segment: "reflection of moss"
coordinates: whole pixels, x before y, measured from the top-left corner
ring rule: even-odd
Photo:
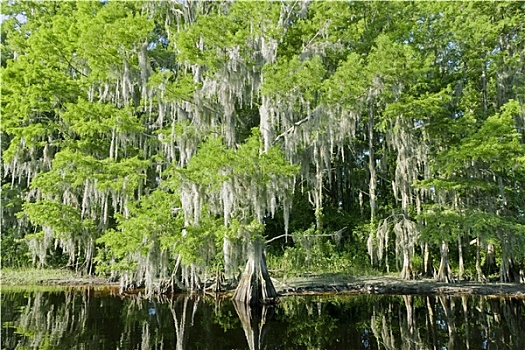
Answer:
[[[61,349],[61,347],[56,345],[53,345],[52,341],[51,336],[50,334],[46,334],[42,343],[40,344],[39,349],[40,350],[46,350]]]
[[[432,348],[438,345],[459,348],[483,348],[480,335],[490,329],[490,346],[496,348],[525,348],[524,337],[517,337],[525,327],[525,304],[524,300],[481,297],[346,295],[322,295],[283,297],[267,318],[252,312],[244,329],[231,301],[222,299],[218,301],[198,296],[178,296],[171,299],[145,299],[137,296],[124,298],[82,289],[65,289],[55,288],[51,291],[38,291],[25,288],[14,292],[2,291],[1,299],[2,313],[2,346],[7,349],[79,349],[83,348],[104,349],[127,348],[156,348],[155,344],[163,343],[164,349],[175,348],[179,337],[185,349],[221,349],[246,348],[246,329],[252,332],[261,348],[276,349],[303,349],[364,348],[366,343],[371,348],[399,349],[410,343],[416,348]],[[263,325],[266,336],[258,337],[254,326]],[[456,332],[448,332],[451,326]]]

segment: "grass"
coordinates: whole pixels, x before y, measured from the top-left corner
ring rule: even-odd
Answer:
[[[101,284],[105,281],[99,278],[91,276],[81,276],[71,271],[63,269],[47,269],[25,268],[20,269],[2,268],[0,276],[0,284],[3,286],[16,286],[57,285],[76,285],[97,284]]]

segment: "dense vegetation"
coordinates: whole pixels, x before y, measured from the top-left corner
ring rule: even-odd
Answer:
[[[10,1],[2,5],[2,266],[65,266],[88,273],[104,273],[120,279],[124,287],[143,282],[150,291],[160,278],[187,288],[202,288],[201,280],[220,275],[238,282],[240,269],[250,257],[245,274],[266,275],[265,255],[273,270],[300,271],[377,269],[386,272],[398,272],[407,280],[421,273],[442,280],[470,277],[480,280],[494,276],[503,281],[523,281],[525,255],[525,2],[310,2],[150,1],[40,2]]]

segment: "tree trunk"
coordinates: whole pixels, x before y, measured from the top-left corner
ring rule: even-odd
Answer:
[[[316,228],[319,233],[322,232],[323,223],[322,219],[323,211],[322,204],[323,206],[323,177],[322,168],[318,161],[316,164],[316,187],[315,204],[315,208]]]
[[[488,243],[490,244],[487,244],[487,251],[484,266],[485,272],[488,277],[490,277],[490,275],[496,271],[495,251],[494,246],[492,243]]]
[[[515,272],[515,267],[514,260],[510,257],[505,254],[504,254],[502,258],[502,262],[500,266],[500,282],[504,283],[507,282],[514,283],[512,282],[517,282],[517,280]]]
[[[439,269],[436,278],[437,281],[451,282],[451,269],[449,263],[448,248],[448,244],[446,241],[442,241],[441,252],[441,260]]]
[[[372,267],[378,263],[376,258],[375,249],[373,249],[374,241],[376,240],[375,236],[376,230],[376,212],[377,200],[376,196],[377,178],[374,148],[374,118],[373,103],[370,103],[369,109],[368,132],[369,160],[368,164],[370,176],[369,183],[369,193],[370,215],[369,249]]]
[[[183,265],[182,268],[182,276],[181,278],[185,289],[191,291],[197,291],[202,290],[202,287],[200,277],[199,277],[197,272],[196,267],[193,263],[189,265]]]
[[[502,251],[502,261],[500,267],[500,282],[516,282],[520,279],[516,278],[518,274],[515,268],[513,249],[511,241],[509,237],[510,233],[506,232],[500,232],[499,235],[501,243]]]
[[[236,251],[236,247],[233,246],[234,243],[232,241],[229,237],[225,236],[223,240],[223,245],[224,267],[224,273],[225,279],[229,282],[233,281],[236,277],[236,271],[238,267],[238,259]]]
[[[401,273],[401,278],[407,280],[412,279],[412,270],[410,260],[410,255],[408,247],[404,247],[403,252],[403,265]]]
[[[248,257],[248,261],[240,281],[233,295],[233,299],[248,305],[267,304],[275,302],[277,297],[277,293],[270,278],[266,263],[264,248],[264,241],[260,237],[249,243]]]
[[[458,234],[458,248],[459,264],[459,268],[458,279],[459,281],[463,280],[464,270],[463,250],[462,243],[461,234]]]
[[[432,277],[434,274],[434,269],[432,263],[432,259],[430,255],[430,252],[428,243],[425,243],[424,247],[423,260],[423,275],[426,277]]]
[[[477,237],[476,240],[476,278],[477,282],[487,281],[484,275],[483,274],[481,267],[480,256],[481,246],[479,237]]]
[[[481,65],[482,63],[482,92],[483,112],[483,116],[486,117],[487,115],[488,106],[487,91],[488,90],[487,83],[487,64],[485,60],[486,60],[486,53],[484,49],[484,38],[481,39],[482,51],[482,60]]]

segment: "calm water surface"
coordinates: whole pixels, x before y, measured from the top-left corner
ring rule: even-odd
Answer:
[[[484,297],[365,296],[308,296],[284,297],[276,307],[251,309],[232,303],[229,299],[217,302],[210,298],[181,296],[164,300],[148,300],[135,297],[121,297],[102,290],[82,289],[47,291],[22,290],[16,291],[4,290],[1,295],[2,349],[264,349],[525,349],[525,300]]]

